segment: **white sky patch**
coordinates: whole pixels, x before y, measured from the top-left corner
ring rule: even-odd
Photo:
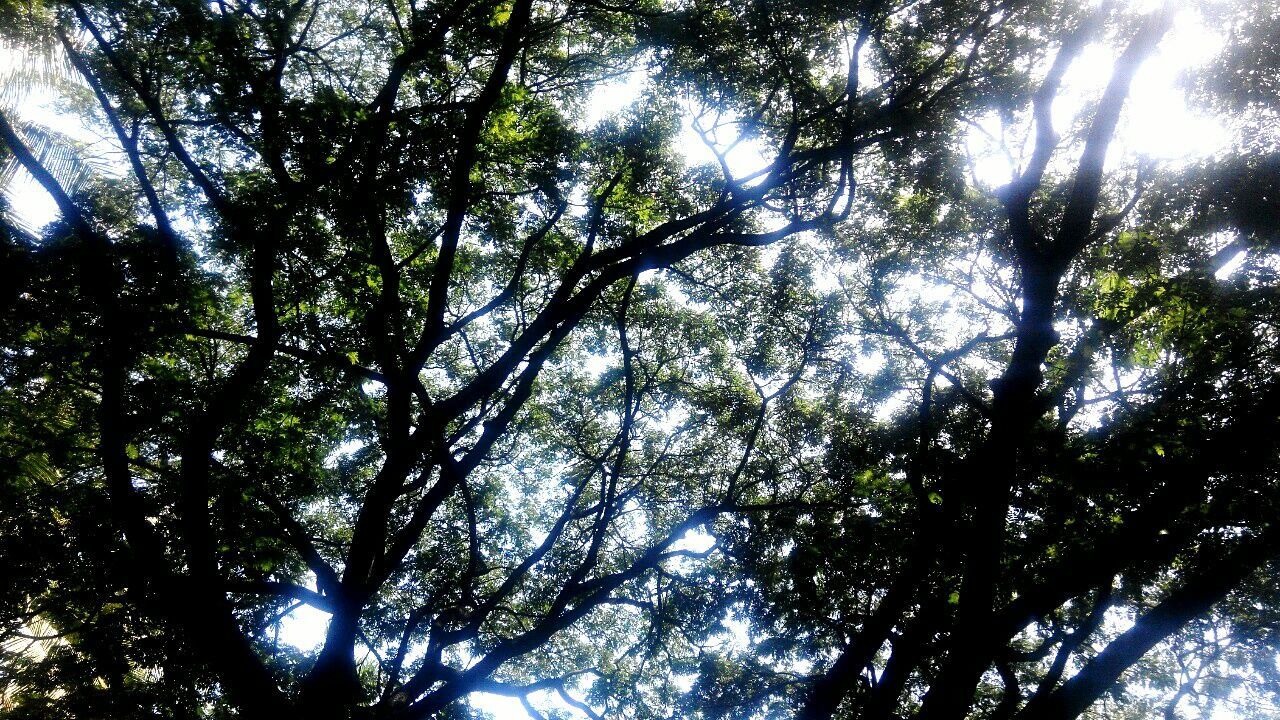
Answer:
[[[1134,77],[1117,132],[1108,154],[1108,167],[1115,167],[1118,158],[1138,156],[1169,163],[1178,163],[1206,157],[1229,148],[1235,136],[1225,121],[1202,112],[1188,103],[1182,81],[1188,72],[1207,63],[1221,51],[1228,38],[1205,23],[1203,16],[1192,8],[1184,8],[1176,15],[1174,25]],[[995,114],[975,119],[966,136],[966,145],[972,160],[971,171],[981,184],[995,188],[1011,182],[1014,173],[1029,156],[1033,140],[1033,128],[1026,117],[1013,128],[1002,127]],[[1110,43],[1094,43],[1084,48],[1063,77],[1062,90],[1052,105],[1055,131],[1065,136],[1076,122],[1088,122],[1089,112],[1110,79],[1122,46]],[[1063,161],[1075,161],[1070,152]]]
[[[650,84],[650,78],[645,63],[640,63],[638,67],[598,85],[591,92],[587,100],[583,117],[583,124],[586,129],[596,126],[601,122],[622,113],[626,108],[637,102]]]
[[[368,443],[361,439],[350,439],[342,443],[329,454],[322,463],[324,467],[330,469],[337,467],[338,462],[342,459],[349,456],[363,448]]]
[[[863,376],[871,376],[881,371],[887,363],[887,357],[881,352],[877,350],[869,353],[859,353],[854,357],[853,364],[854,369]]]
[[[124,170],[122,157],[116,144],[105,137],[94,121],[73,113],[61,112],[57,107],[58,95],[48,87],[34,87],[27,90],[12,92],[5,88],[8,98],[16,101],[16,116],[20,120],[40,126],[65,136],[79,146],[84,159],[92,164],[94,172],[119,177]],[[8,186],[0,189],[6,196],[12,210],[29,227],[40,228],[53,220],[59,211],[53,199],[37,181],[24,170],[20,169]],[[27,64],[12,48],[0,46],[0,83],[4,82],[8,74]]]
[[[467,697],[467,702],[472,707],[488,714],[497,720],[523,720],[529,718],[519,699],[506,696],[487,693],[475,693]]]
[[[58,211],[55,201],[34,178],[22,171],[7,190],[8,200],[11,210],[30,226],[34,228],[42,227],[55,218]]]
[[[983,329],[975,324],[968,313],[961,311],[964,298],[954,285],[934,280],[921,275],[909,275],[898,281],[889,296],[891,307],[908,307],[914,303],[925,307],[934,321],[931,326],[937,330],[937,342],[949,349],[961,345]],[[915,341],[927,347],[932,346],[931,342],[921,342],[924,338],[915,337]],[[907,327],[909,333],[913,328]]]
[[[715,537],[704,530],[697,528],[693,528],[686,531],[682,537],[670,547],[672,551],[687,551],[699,553],[705,552],[711,549],[717,541]]]
[[[729,610],[721,621],[721,626],[725,629],[721,634],[725,648],[741,652],[747,651],[751,646],[750,624],[738,616],[735,611]]]
[[[813,287],[815,291],[822,295],[827,295],[839,291],[841,280],[839,270],[830,263],[824,262],[815,268],[813,274]]]
[[[1192,11],[1185,11],[1176,16],[1174,26],[1153,55],[1143,65],[1135,76],[1127,106],[1127,119],[1119,131],[1134,153],[1155,159],[1178,160],[1207,156],[1226,149],[1232,141],[1232,132],[1221,120],[1210,117],[1188,104],[1181,83],[1187,72],[1205,64],[1221,51],[1226,42],[1225,36],[1206,25]]]
[[[1215,277],[1220,280],[1224,280],[1230,277],[1237,270],[1242,266],[1248,254],[1247,250],[1243,249],[1239,251],[1220,268],[1215,273]]]
[[[330,614],[308,605],[303,604],[280,620],[279,640],[304,652],[316,650],[323,644]]]
[[[587,356],[582,365],[583,370],[590,375],[597,378],[610,369],[621,365],[621,358],[620,354],[612,353],[604,353],[594,354],[594,353]]]
[[[8,187],[2,188],[12,211],[31,228],[41,228],[56,218],[59,209],[52,196],[25,170],[19,169]],[[51,125],[61,118],[42,104],[34,104],[23,108],[22,114],[23,119],[41,124]]]
[[[1060,91],[1053,101],[1051,115],[1054,128],[1059,134],[1065,134],[1077,120],[1086,115],[1110,80],[1116,61],[1124,46],[1107,42],[1094,42],[1084,47],[1063,75]],[[1029,133],[1027,148],[1028,153],[1035,135]],[[1044,69],[1049,69],[1046,62]]]
[[[687,408],[681,405],[677,405],[666,410],[653,422],[653,426],[660,430],[664,434],[669,435],[675,432],[689,420],[689,413]]]
[[[895,392],[876,407],[873,417],[877,422],[886,423],[890,421],[896,413],[907,407],[913,396],[912,391],[904,389]]]
[[[1079,430],[1093,429],[1101,425],[1113,408],[1113,400],[1115,396],[1138,390],[1147,376],[1143,368],[1120,369],[1117,365],[1120,361],[1109,353],[1099,366],[1102,370],[1097,381],[1093,383],[1087,388],[1083,401],[1083,406],[1077,409],[1070,426]]]
[[[978,183],[989,188],[1001,187],[1011,182],[1018,165],[1017,161],[1007,149],[1006,129],[996,114],[989,114],[974,121],[966,136],[965,143],[969,159],[969,169]]]
[[[532,720],[519,698],[478,691],[467,696],[466,703],[473,708],[489,715],[496,720]],[[547,690],[532,693],[528,696],[529,704],[548,717],[584,718],[588,717],[581,709],[574,707],[563,701],[556,692]],[[594,707],[596,713],[601,713],[602,708]]]
[[[711,113],[700,113],[694,108],[690,107],[682,124],[682,131],[676,141],[677,147],[687,163],[691,165],[714,164],[719,166],[721,157],[734,180],[746,179],[744,184],[748,186],[765,178],[760,172],[772,162],[767,156],[767,149],[762,141],[745,132],[741,125],[735,118]]]
[[[671,676],[672,685],[678,689],[682,693],[688,693],[693,687],[694,683],[697,679],[698,675],[689,673],[683,674],[675,674]]]

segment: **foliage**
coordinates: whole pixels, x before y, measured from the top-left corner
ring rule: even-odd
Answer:
[[[3,43],[28,57],[0,94],[3,183],[27,174],[57,201],[59,218],[38,230],[0,212],[0,562],[0,717],[472,718],[481,693],[512,698],[532,717],[1113,718],[1221,710],[1265,718],[1279,700],[1274,572],[1279,530],[1276,225],[1274,22],[1255,8],[1209,3],[1183,11],[1237,30],[1241,38],[1187,80],[1188,90],[1247,137],[1216,156],[1164,166],[1112,150],[1135,76],[1175,22],[1172,6],[1146,14],[1122,6],[1009,0],[670,2],[74,0],[0,3]],[[1114,49],[1115,67],[1071,124],[1053,126],[1065,75],[1092,43]],[[5,100],[37,88],[101,134],[95,161]],[[977,127],[1015,160],[1011,183],[991,188],[968,153]],[[323,643],[297,648],[287,630],[304,605],[328,618]],[[626,85],[640,88],[625,106],[601,114]],[[757,148],[759,166],[743,169],[741,148]]]

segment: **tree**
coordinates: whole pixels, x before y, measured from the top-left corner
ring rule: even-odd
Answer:
[[[4,421],[6,629],[7,715],[428,718],[464,714],[478,691],[519,698],[529,714],[850,717],[1077,717],[1196,622],[1213,622],[1264,658],[1270,597],[1259,575],[1275,555],[1273,220],[1275,163],[1257,150],[1201,169],[1103,171],[1134,75],[1168,29],[1173,15],[1024,2],[804,3],[404,2],[73,2],[6,6],[14,43],[60,49],[78,110],[105,130],[116,170],[84,176],[7,108],[0,117],[4,148],[57,202],[60,217],[37,234],[5,215]],[[1031,153],[1011,184],[995,190],[967,179],[960,146],[973,119],[990,113],[1035,130]],[[1086,45],[1104,38],[1124,49],[1078,137],[1059,138],[1050,112],[1066,70]],[[303,604],[328,614],[324,643],[311,652],[278,643],[280,621]],[[1265,98],[1268,86],[1242,78],[1230,53],[1203,92]],[[592,122],[611,81],[640,74],[647,89],[621,113]],[[903,297],[925,275],[970,299],[944,310]],[[1184,662],[1170,710],[1205,684]],[[690,166],[676,147],[692,131],[712,162]],[[887,358],[880,374],[858,372],[853,343]],[[743,173],[733,151],[744,143],[763,148],[761,166]],[[814,275],[834,258],[847,267],[826,290]],[[1239,249],[1246,260],[1226,284],[1213,275]],[[748,628],[745,640],[723,643],[726,613]],[[906,391],[914,406],[885,417],[886,398]],[[1136,612],[1130,630],[1105,621],[1114,607]],[[1207,668],[1229,651],[1218,644],[1192,654]]]
[[[1074,137],[1059,138],[1051,110],[1066,68],[1102,27],[1087,16],[1056,43],[1044,74],[1018,102],[996,108],[1008,117],[1021,112],[1032,133],[1029,154],[1009,184],[978,195],[972,182],[921,188],[905,199],[897,184],[850,231],[849,246],[871,272],[849,279],[861,332],[885,337],[882,352],[892,357],[881,382],[913,389],[914,407],[888,427],[863,415],[849,417],[827,445],[826,486],[814,485],[814,507],[780,513],[741,534],[737,551],[725,551],[753,584],[737,587],[738,601],[757,613],[761,652],[779,659],[834,657],[796,702],[806,718],[915,716],[1076,717],[1113,692],[1140,659],[1267,566],[1275,554],[1274,526],[1252,514],[1274,503],[1270,332],[1265,330],[1271,272],[1264,259],[1275,233],[1273,157],[1232,158],[1212,167],[1158,177],[1140,163],[1108,179],[1103,163],[1136,69],[1170,25],[1167,13],[1120,32],[1125,44],[1109,81]],[[913,286],[953,287],[955,309],[902,297]],[[1246,263],[1229,285],[1214,278],[1238,252]],[[1119,607],[1133,613],[1133,626],[1123,632],[1105,619]],[[879,242],[868,243],[867,227],[886,227]],[[1274,694],[1272,670],[1264,664],[1262,685]],[[1173,717],[1184,694],[1179,687],[1166,710]],[[757,674],[732,678],[744,687],[762,682]],[[1256,609],[1269,606],[1254,590],[1248,591]]]

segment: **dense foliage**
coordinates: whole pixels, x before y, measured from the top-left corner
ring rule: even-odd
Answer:
[[[538,718],[1009,718],[1273,716],[1280,699],[1280,601],[1273,575],[1280,552],[1280,299],[1275,254],[1280,203],[1278,23],[1268,1],[1156,7],[1013,0],[642,0],[0,0],[6,86],[0,94],[0,183],[31,179],[57,203],[56,220],[34,228],[11,192],[0,217],[0,718],[471,718],[493,695]],[[1218,28],[1231,39],[1182,83],[1190,99],[1231,129],[1236,141],[1204,158],[1160,164],[1118,142],[1142,66],[1184,24]],[[22,107],[37,94],[95,129],[96,141],[68,137]],[[1099,51],[1110,59],[1094,90],[1068,89],[1072,68]],[[327,624],[315,647],[289,636],[318,613]],[[977,168],[1007,154],[1010,177],[994,183]]]

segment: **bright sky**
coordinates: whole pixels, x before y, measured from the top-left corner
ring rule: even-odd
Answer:
[[[1112,163],[1121,156],[1144,155],[1173,164],[1212,154],[1229,146],[1234,139],[1229,127],[1189,106],[1178,83],[1182,74],[1213,56],[1225,40],[1222,34],[1205,25],[1196,12],[1182,11],[1157,52],[1140,70],[1112,154]],[[1060,129],[1067,127],[1089,98],[1095,98],[1108,80],[1116,50],[1097,43],[1084,52],[1066,76],[1062,98],[1055,104],[1055,121]],[[983,117],[967,139],[974,160],[976,178],[992,187],[1008,182],[1012,166],[1008,157],[990,139],[1003,136],[997,120]],[[644,92],[648,78],[639,70],[600,87],[592,96],[584,123],[590,125],[621,112]],[[96,149],[107,151],[99,129],[86,127],[76,118],[56,112],[48,93],[33,93],[19,109],[25,119],[54,127]],[[13,209],[30,225],[36,228],[54,217],[56,210],[51,198],[29,177],[22,173],[6,191]],[[327,615],[306,605],[284,618],[280,630],[281,640],[303,649],[315,648],[322,641]],[[731,170],[740,177],[766,165],[766,150],[754,141],[740,142],[727,157]],[[716,161],[714,156],[698,135],[692,108],[679,139],[679,149],[692,165]],[[479,695],[471,703],[502,720],[517,720],[527,716],[518,700],[490,695]],[[0,81],[16,59],[0,47]],[[731,129],[715,136],[722,149],[734,141]],[[548,694],[548,704],[578,713]],[[1021,150],[1015,133],[1010,151],[1016,157]],[[690,537],[689,544],[703,543],[706,538]]]
[[[1204,24],[1199,14],[1188,10],[1179,13],[1173,30],[1167,35],[1155,55],[1144,64],[1133,84],[1133,91],[1111,156],[1142,155],[1172,163],[1209,155],[1228,146],[1233,139],[1230,130],[1219,121],[1189,106],[1178,82],[1183,73],[1213,57],[1224,41],[1222,34]],[[1053,109],[1057,127],[1066,128],[1089,99],[1096,97],[1108,78],[1117,49],[1098,43],[1087,48],[1065,77],[1063,94]],[[63,132],[109,158],[113,146],[97,126],[86,126],[79,118],[57,112],[49,92],[34,92],[19,109],[24,118]],[[979,180],[994,187],[1009,182],[1011,167],[1008,157],[986,136],[1001,137],[998,120],[992,117],[978,119],[981,129],[973,129],[967,142],[975,159],[975,173]],[[639,98],[648,83],[645,73],[637,70],[600,86],[591,98],[583,123],[588,126],[617,114]],[[53,201],[36,182],[22,172],[6,190],[13,208],[32,226],[42,225],[57,214]],[[708,133],[722,151],[728,149],[726,159],[734,175],[745,176],[767,165],[767,150],[756,140],[738,142],[731,125]],[[679,150],[691,164],[715,163],[715,157],[697,130],[700,123],[706,132],[714,117],[695,118],[692,106],[677,142]],[[14,66],[13,50],[0,47],[0,80],[4,80],[4,68]],[[1015,155],[1022,151],[1015,136],[1010,148]]]

